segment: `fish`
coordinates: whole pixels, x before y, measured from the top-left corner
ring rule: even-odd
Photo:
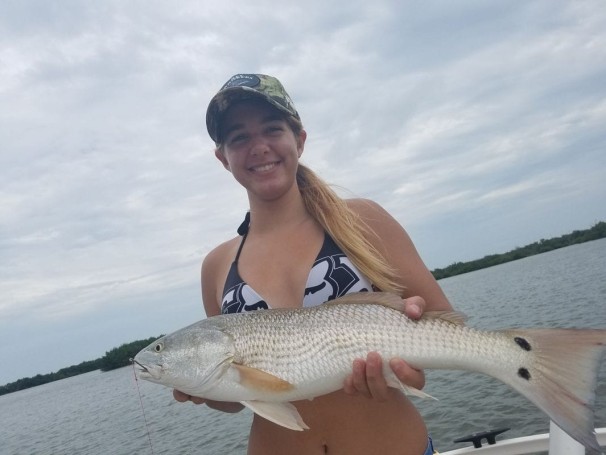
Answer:
[[[156,340],[137,354],[133,360],[139,378],[173,388],[190,395],[218,401],[240,402],[254,412],[276,424],[298,431],[309,429],[291,401],[310,399],[342,389],[346,377],[351,374],[353,361],[375,350],[385,359],[402,358],[415,368],[464,370],[483,373],[505,383],[532,402],[563,430],[585,447],[588,455],[602,454],[596,438],[593,422],[593,408],[598,367],[606,344],[606,329],[539,328],[486,331],[467,326],[465,315],[454,311],[428,311],[418,320],[409,319],[403,312],[404,301],[395,294],[380,292],[361,292],[347,295],[314,307],[290,309],[281,308],[209,317]],[[401,383],[384,360],[383,371],[388,385],[410,395],[433,398],[424,392]]]

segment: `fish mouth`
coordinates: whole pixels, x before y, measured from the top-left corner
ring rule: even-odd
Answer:
[[[150,378],[159,379],[159,373],[158,369],[155,369],[147,366],[141,363],[135,359],[130,359],[135,367],[135,369],[138,373],[139,377],[146,379]]]
[[[136,371],[141,374],[142,373],[148,373],[149,375],[149,371],[147,367],[136,360],[132,358],[129,360],[134,364],[135,368]]]

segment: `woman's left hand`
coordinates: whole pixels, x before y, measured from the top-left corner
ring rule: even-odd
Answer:
[[[383,361],[380,355],[376,352],[370,352],[365,359],[358,359],[354,360],[352,374],[346,378],[344,386],[344,391],[351,395],[361,394],[369,398],[385,401],[389,398],[389,388],[383,374],[382,365]],[[401,359],[395,358],[389,361],[390,367],[398,379],[404,384],[420,390],[425,386],[425,376],[422,370],[415,369]],[[423,314],[425,307],[425,302],[423,297],[416,296],[405,299],[404,313],[411,319],[419,319]]]

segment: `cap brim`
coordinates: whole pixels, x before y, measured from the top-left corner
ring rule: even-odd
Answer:
[[[212,98],[208,106],[206,114],[206,124],[208,133],[215,143],[220,143],[220,126],[221,118],[229,108],[238,102],[244,101],[250,99],[255,99],[262,100],[288,115],[294,114],[287,108],[269,96],[252,88],[244,86],[236,86],[223,89]],[[298,117],[298,113],[294,116]]]

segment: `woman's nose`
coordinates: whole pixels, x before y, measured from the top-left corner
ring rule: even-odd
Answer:
[[[251,146],[251,152],[253,155],[257,155],[267,153],[269,149],[267,142],[262,136],[257,136],[253,138]]]

